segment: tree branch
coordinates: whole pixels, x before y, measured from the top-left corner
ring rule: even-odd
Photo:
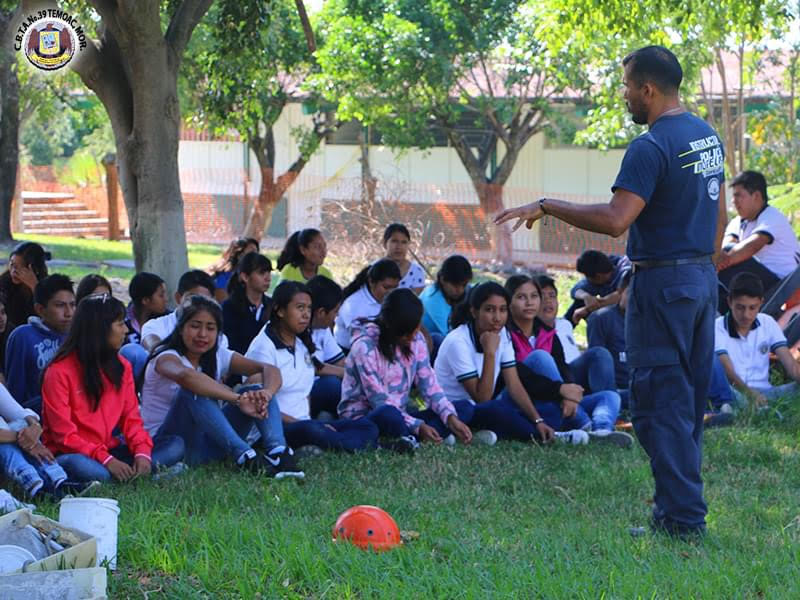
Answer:
[[[309,52],[312,56],[316,50],[316,45],[313,30],[311,26],[307,12],[304,5],[303,0],[295,0],[297,10],[307,42]]]
[[[208,10],[214,0],[184,0],[175,12],[171,20],[166,33],[165,38],[170,47],[177,58],[181,57],[196,26]]]

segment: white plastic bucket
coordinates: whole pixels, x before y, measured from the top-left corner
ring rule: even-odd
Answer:
[[[97,542],[97,562],[99,566],[107,560],[110,569],[116,570],[118,530],[118,517],[120,510],[116,500],[107,498],[67,498],[60,501],[59,522],[65,525],[82,531],[95,537]]]

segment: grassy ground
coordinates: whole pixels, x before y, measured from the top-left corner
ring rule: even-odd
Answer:
[[[709,536],[701,543],[684,543],[658,537],[630,539],[626,528],[646,523],[652,484],[645,454],[637,447],[631,452],[604,447],[543,447],[503,442],[494,447],[425,447],[412,458],[381,452],[357,455],[331,455],[305,460],[307,483],[278,482],[240,474],[223,465],[197,469],[173,481],[106,486],[101,494],[120,500],[119,569],[110,580],[110,598],[315,598],[800,598],[800,461],[797,411],[785,410],[789,418],[782,423],[765,420],[707,432],[704,475],[709,506]],[[331,541],[331,529],[339,513],[354,504],[377,504],[392,513],[402,530],[417,530],[419,538],[392,552],[376,554]],[[55,516],[55,506],[41,505],[42,512]]]
[[[646,524],[653,489],[647,459],[640,447],[629,451],[600,447],[542,447],[504,442],[494,447],[425,447],[412,458],[381,452],[357,455],[331,455],[305,460],[306,483],[272,481],[237,473],[228,465],[197,468],[177,480],[104,486],[97,494],[120,500],[119,570],[110,578],[110,598],[497,598],[800,598],[800,410],[790,403],[780,408],[786,419],[742,417],[736,427],[707,431],[704,468],[709,514],[709,536],[701,543],[688,544],[658,537],[629,538],[627,527]],[[391,512],[402,529],[418,531],[419,538],[392,552],[376,554],[331,541],[331,529],[339,513],[354,504],[375,504]],[[48,238],[44,242],[58,258],[89,260],[130,257],[130,246],[105,242],[59,241]],[[217,247],[191,247],[192,265],[205,266],[220,256]],[[562,276],[559,280],[563,311],[571,279]],[[57,518],[57,506],[43,502],[39,511]]]

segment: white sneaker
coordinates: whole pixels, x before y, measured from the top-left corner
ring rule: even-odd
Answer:
[[[578,445],[585,445],[589,443],[589,434],[585,431],[579,429],[563,432],[555,432],[555,437],[557,441],[567,444]]]
[[[733,409],[730,403],[724,403],[720,408],[720,413],[727,414],[731,414],[733,413]]]
[[[491,446],[495,445],[498,439],[496,433],[490,430],[479,430],[473,434],[473,440],[474,442],[486,445]]]
[[[589,434],[593,442],[601,442],[615,445],[621,448],[631,448],[633,444],[633,437],[629,434],[621,431],[601,430],[590,431]]]
[[[447,446],[454,446],[456,443],[456,439],[455,437],[452,433],[448,435],[443,439],[443,444]]]

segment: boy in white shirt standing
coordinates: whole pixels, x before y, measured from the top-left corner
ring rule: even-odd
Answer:
[[[717,318],[715,325],[715,351],[723,365],[728,379],[740,404],[746,404],[749,399],[759,407],[767,406],[768,401],[798,390],[796,381],[800,380],[800,365],[793,358],[787,346],[786,338],[774,319],[769,315],[759,312],[764,300],[764,288],[759,276],[747,272],[736,275],[731,281],[727,301],[730,309],[728,313]],[[770,351],[775,354],[793,382],[778,386],[771,386],[769,380],[769,361]]]

